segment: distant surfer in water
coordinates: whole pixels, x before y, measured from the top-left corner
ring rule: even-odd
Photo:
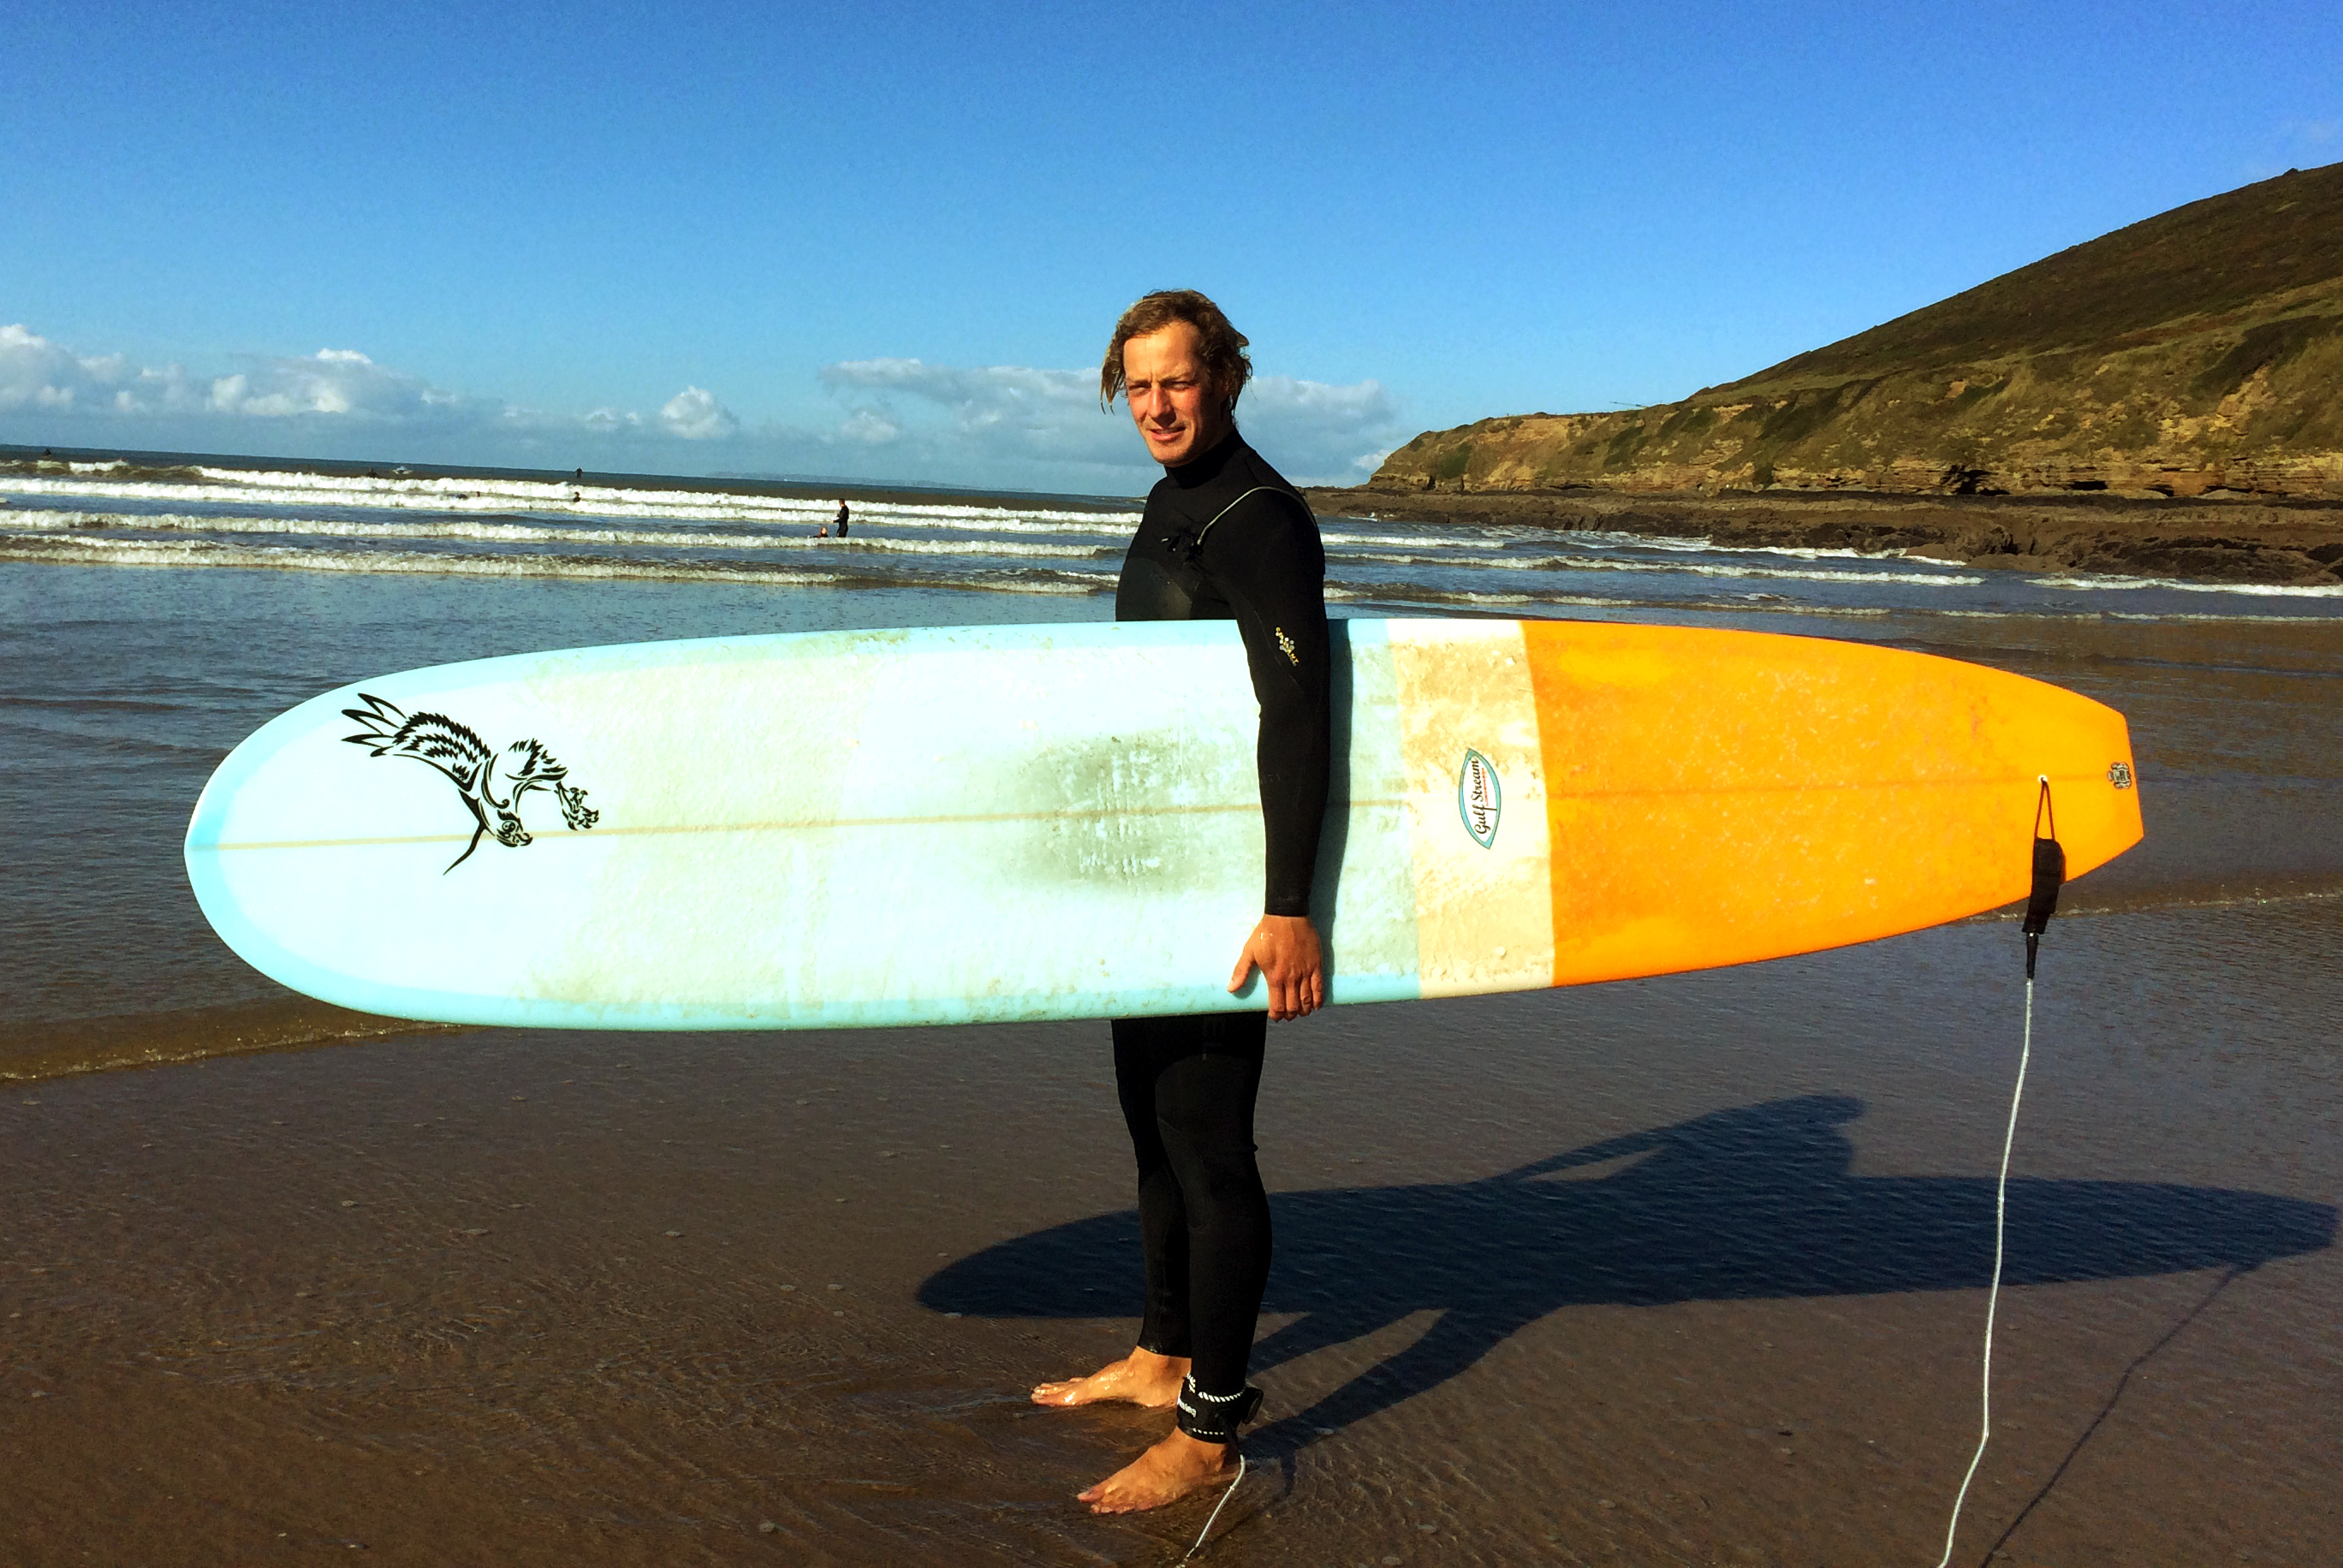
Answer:
[[[836,537],[842,539],[848,537],[850,522],[850,510],[846,501],[841,500],[835,520]]]
[[[1176,1428],[1126,1467],[1079,1494],[1098,1513],[1156,1508],[1222,1478],[1232,1462],[1238,1431],[1261,1401],[1245,1378],[1271,1253],[1271,1215],[1256,1163],[1252,1125],[1268,1022],[1308,1015],[1324,1003],[1323,954],[1310,903],[1331,768],[1329,657],[1320,532],[1303,498],[1242,440],[1232,414],[1251,371],[1245,339],[1210,299],[1193,291],[1162,291],[1143,297],[1118,320],[1101,367],[1101,403],[1121,394],[1151,457],[1164,466],[1122,567],[1116,602],[1117,619],[1235,619],[1241,631],[1261,716],[1256,758],[1266,840],[1265,912],[1242,945],[1228,990],[1240,992],[1257,969],[1263,978],[1268,1010],[1113,1020],[1117,1090],[1137,1157],[1145,1287],[1144,1319],[1132,1352],[1089,1376],[1036,1386],[1033,1402],[1060,1407],[1115,1400],[1176,1411]]]

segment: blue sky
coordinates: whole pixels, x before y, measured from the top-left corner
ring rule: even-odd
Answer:
[[[0,132],[0,441],[699,473],[754,471],[1131,494],[1151,473],[1128,427],[1095,409],[1095,363],[1115,313],[1148,287],[1202,286],[1252,336],[1259,381],[1241,414],[1257,445],[1297,478],[1356,479],[1408,435],[1489,415],[1666,401],[1838,338],[2140,217],[2284,170],[2343,159],[2343,34],[2331,4],[1430,5],[715,5],[35,4],[11,14]]]

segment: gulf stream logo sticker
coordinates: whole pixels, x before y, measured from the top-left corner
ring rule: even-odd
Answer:
[[[1500,781],[1494,767],[1476,749],[1468,749],[1460,771],[1458,792],[1459,814],[1470,836],[1484,849],[1492,847],[1499,824],[1502,808]]]

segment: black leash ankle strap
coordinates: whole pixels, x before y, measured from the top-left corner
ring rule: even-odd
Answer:
[[[1177,1419],[1179,1429],[1194,1439],[1224,1444],[1235,1442],[1239,1429],[1257,1412],[1264,1394],[1260,1388],[1249,1385],[1235,1394],[1215,1395],[1199,1391],[1192,1373],[1182,1383],[1177,1404]]]

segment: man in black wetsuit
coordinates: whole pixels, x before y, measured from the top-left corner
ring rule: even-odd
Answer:
[[[1315,521],[1302,496],[1242,439],[1232,413],[1251,369],[1245,342],[1210,299],[1189,290],[1146,296],[1119,320],[1101,369],[1101,401],[1121,393],[1152,457],[1165,466],[1121,568],[1117,619],[1235,619],[1241,631],[1261,716],[1256,758],[1266,842],[1264,913],[1242,946],[1227,990],[1241,993],[1257,968],[1264,982],[1266,1010],[1113,1021],[1117,1091],[1136,1152],[1147,1301],[1139,1342],[1128,1356],[1087,1377],[1037,1386],[1034,1402],[1056,1406],[1116,1400],[1178,1410],[1176,1429],[1122,1470],[1079,1495],[1099,1513],[1158,1507],[1221,1477],[1232,1459],[1238,1429],[1260,1402],[1245,1374],[1270,1259],[1270,1213],[1254,1156],[1252,1121],[1268,1021],[1305,1016],[1324,1003],[1323,951],[1309,910],[1330,769],[1330,695],[1322,550]]]

